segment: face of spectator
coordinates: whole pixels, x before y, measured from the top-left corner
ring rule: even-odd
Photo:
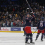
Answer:
[[[29,13],[27,16],[28,17],[30,17]]]

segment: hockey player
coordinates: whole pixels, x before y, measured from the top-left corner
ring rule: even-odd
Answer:
[[[28,13],[25,19],[26,23],[23,29],[24,31],[24,37],[26,34],[25,30],[24,30],[26,26],[30,26],[30,22],[29,22],[31,19],[30,15]]]
[[[32,36],[31,25],[31,21],[29,13],[26,18],[26,22],[24,30],[26,33],[26,42],[24,43],[27,43],[30,35],[30,43],[33,43]]]
[[[34,20],[35,20],[35,16],[34,15],[32,16],[28,14],[27,15],[25,19],[26,23],[23,29],[23,31],[26,26],[31,26],[31,23],[30,22]],[[24,30],[24,35],[25,37],[26,33]]]
[[[27,43],[29,38],[30,35],[30,43],[32,43],[32,34],[31,27],[30,26],[26,26],[25,28],[26,36],[26,42],[24,43]]]
[[[23,36],[27,35],[26,34],[25,29],[25,27],[23,28],[24,34]]]
[[[44,39],[45,37],[45,20],[44,22]]]
[[[39,21],[38,25],[37,29],[38,27],[38,31],[35,41],[36,41],[39,36],[40,32],[41,34],[42,32],[41,41],[43,41],[43,37],[44,31],[44,21],[42,20],[40,21]]]

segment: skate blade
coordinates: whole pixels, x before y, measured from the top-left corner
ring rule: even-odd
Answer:
[[[35,43],[25,43],[25,45],[35,45]]]
[[[36,44],[34,42],[32,43],[28,43],[30,42],[26,43],[27,44]]]

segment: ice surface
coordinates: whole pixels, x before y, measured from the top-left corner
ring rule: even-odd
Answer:
[[[0,32],[0,45],[34,45],[34,44],[25,44],[25,37],[23,35],[25,34],[21,33],[6,33]],[[36,42],[35,40],[36,36],[36,32],[33,36],[33,41],[35,42],[35,45],[41,45],[45,45],[45,38],[44,41],[42,43],[40,36],[41,38],[41,34]]]

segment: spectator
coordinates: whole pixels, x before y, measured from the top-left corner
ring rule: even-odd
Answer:
[[[34,3],[30,2],[30,8],[31,8],[28,12],[27,10],[28,6],[25,1],[25,4],[24,2],[20,5],[19,3],[18,5],[16,1],[16,3],[11,1],[8,3],[6,2],[8,1],[4,2],[6,1],[3,2],[2,0],[0,7],[0,19],[2,26],[4,26],[5,28],[5,26],[9,27],[18,26],[24,26],[26,22],[25,21],[26,14],[30,13],[28,14],[30,14],[30,18],[34,18],[32,20],[32,25],[31,26],[36,26],[38,21],[40,21],[41,18],[43,18],[44,20],[45,16],[45,10],[44,6],[40,6],[39,3],[33,2]],[[31,11],[32,9],[32,13]],[[6,4],[6,5],[5,6],[5,4]],[[36,25],[34,25],[34,24],[35,24]]]
[[[11,21],[11,27],[13,27],[13,21]]]
[[[13,21],[13,27],[17,26],[16,25],[15,21],[14,23]]]

